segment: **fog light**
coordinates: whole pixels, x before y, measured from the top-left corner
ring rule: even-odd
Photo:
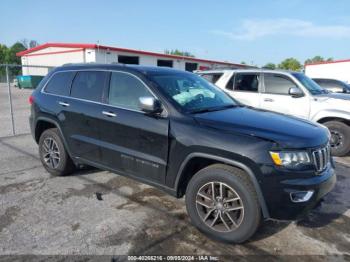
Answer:
[[[292,202],[300,203],[301,202],[305,202],[309,200],[312,196],[314,192],[315,191],[295,191],[297,192],[292,192],[290,193],[290,197]]]

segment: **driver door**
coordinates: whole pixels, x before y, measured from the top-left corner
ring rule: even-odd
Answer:
[[[101,152],[102,164],[122,173],[163,184],[165,181],[165,176],[168,157],[168,142],[169,120],[167,116],[161,116],[157,117],[149,115],[141,111],[138,105],[140,97],[144,97],[155,96],[139,78],[129,73],[121,72],[112,72],[109,87],[106,92],[107,100],[101,110],[101,125],[99,126],[101,137]]]
[[[260,108],[264,109],[277,112],[295,116],[306,119],[308,119],[310,111],[310,102],[308,96],[296,97],[289,95],[289,89],[293,87],[299,88],[295,82],[286,75],[270,73],[264,73],[263,78],[263,90],[261,94]]]

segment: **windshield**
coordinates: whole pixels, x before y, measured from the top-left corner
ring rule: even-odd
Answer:
[[[207,81],[196,75],[187,73],[183,74],[180,73],[176,74],[166,74],[152,75],[151,77],[161,88],[163,92],[169,98],[186,113],[197,113],[209,111],[219,110],[230,107],[236,106],[238,104],[232,98],[215,86]]]
[[[339,81],[339,82],[345,90],[347,92],[349,92],[350,90],[350,85],[342,81]]]
[[[301,83],[304,87],[308,89],[308,90],[312,95],[316,95],[328,93],[328,91],[320,86],[314,81],[308,77],[304,74],[300,73],[292,73],[294,77],[296,77]]]
[[[350,85],[345,83],[347,85],[344,87],[346,90],[346,92],[350,92]]]

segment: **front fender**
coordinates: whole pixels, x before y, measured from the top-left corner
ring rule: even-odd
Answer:
[[[343,119],[350,120],[350,112],[349,112],[342,110],[331,109],[327,110],[324,110],[317,112],[318,113],[314,115],[311,120],[315,122],[319,122],[321,120],[325,118],[339,118]]]
[[[231,159],[215,155],[207,154],[208,153],[193,152],[188,155],[182,163],[180,167],[176,176],[175,187],[175,188],[177,192],[179,186],[179,182],[184,172],[183,172],[188,163],[193,159],[197,157],[204,158],[217,161],[223,163],[236,167],[240,168],[246,172],[254,187],[255,188],[262,211],[264,218],[270,218],[266,203],[261,190],[260,186],[256,177],[252,169],[245,164],[241,162]]]

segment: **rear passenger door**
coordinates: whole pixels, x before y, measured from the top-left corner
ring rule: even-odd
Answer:
[[[103,92],[109,79],[109,72],[99,71],[78,71],[73,81],[70,94],[70,97],[63,97],[59,103],[62,109],[62,114],[58,116],[62,121],[62,127],[69,145],[70,150],[73,156],[94,162],[99,162],[100,158],[100,139],[99,134],[101,127],[101,121],[102,116],[101,112],[103,108],[102,104]]]
[[[236,99],[242,103],[246,105],[258,108],[260,105],[260,80],[261,78],[260,73],[235,73],[232,77],[228,82],[226,86],[226,90]]]
[[[110,168],[128,175],[140,177],[141,179],[150,180],[156,182],[164,183],[168,153],[168,131],[169,121],[167,117],[156,117],[145,114],[139,108],[139,97],[154,96],[154,95],[139,78],[129,73],[123,72],[111,72],[110,85],[107,94],[107,101],[108,105],[104,105],[101,111],[103,115],[103,123],[100,128],[101,138],[102,163]]]

